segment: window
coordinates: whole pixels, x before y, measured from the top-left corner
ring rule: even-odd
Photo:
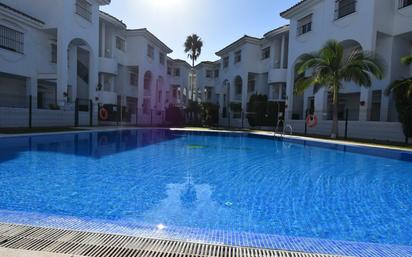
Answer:
[[[23,53],[24,51],[24,34],[20,32],[1,25],[0,26],[0,48],[19,53]]]
[[[174,74],[174,76],[179,77],[180,77],[180,69],[178,68],[176,68]]]
[[[235,53],[235,63],[237,63],[241,62],[241,50],[237,51]]]
[[[254,75],[250,75],[248,81],[248,92],[250,93],[255,91],[256,83],[255,77]]]
[[[129,80],[129,85],[134,86],[138,86],[139,72],[139,67],[137,66],[131,66],[128,68]]]
[[[335,19],[339,19],[355,12],[356,10],[356,0],[336,0]]]
[[[76,14],[77,14],[88,21],[91,21],[92,19],[92,6],[88,1],[84,0],[76,0]]]
[[[116,37],[116,48],[122,51],[125,51],[125,40],[119,37]]]
[[[399,0],[399,9],[412,5],[412,0]]]
[[[51,44],[51,63],[57,63],[57,45],[55,44]]]
[[[223,62],[223,67],[226,68],[229,66],[229,57],[224,57]]]
[[[210,88],[206,87],[205,90],[205,96],[207,100],[211,100],[212,96],[212,88]]]
[[[268,47],[262,50],[262,60],[267,59],[270,57],[270,47]]]
[[[213,71],[211,70],[206,70],[206,78],[212,78],[213,76]]]
[[[312,31],[312,14],[309,15],[303,18],[298,21],[298,35],[302,35],[307,33],[311,31]]]
[[[130,72],[129,80],[130,84],[130,85],[135,86],[139,85],[138,84],[138,74],[134,72]]]
[[[167,74],[170,75],[172,74],[172,70],[171,67],[168,67],[167,70]]]
[[[219,69],[216,69],[214,72],[214,78],[218,78],[219,76]]]
[[[163,65],[165,64],[165,54],[164,53],[160,53],[159,56],[159,63]]]
[[[148,45],[147,50],[147,56],[152,59],[154,59],[154,47],[152,45]]]

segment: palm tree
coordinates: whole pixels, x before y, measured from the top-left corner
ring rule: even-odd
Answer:
[[[405,89],[406,92],[408,97],[412,96],[412,77],[408,78],[406,78],[401,80],[397,80],[391,83],[389,87],[386,89],[385,94],[388,95],[389,95],[394,92],[401,88]],[[408,65],[412,64],[412,55],[409,55],[402,58],[401,59],[401,63],[407,65]]]
[[[320,51],[309,54],[305,54],[298,59],[295,69],[297,76],[295,88],[295,93],[303,93],[305,89],[315,85],[317,90],[322,86],[327,88],[333,94],[333,122],[331,134],[332,138],[338,138],[338,117],[339,91],[342,86],[342,82],[353,82],[361,86],[370,87],[372,83],[371,75],[381,80],[384,76],[384,68],[381,61],[374,53],[363,51],[359,49],[352,50],[350,54],[346,55],[342,44],[333,40],[329,40]],[[308,72],[311,74],[307,76]]]
[[[396,107],[399,117],[400,122],[401,122],[403,127],[403,131],[405,135],[405,143],[408,144],[408,140],[412,135],[412,77],[408,77],[410,78],[406,78],[399,80],[393,81],[385,91],[385,94],[388,95],[393,94],[396,103]],[[412,65],[412,55],[401,58],[401,63],[407,65]]]
[[[194,100],[194,92],[193,79],[195,62],[199,57],[200,56],[203,45],[202,39],[197,35],[196,34],[192,34],[186,38],[186,40],[184,44],[185,49],[184,50],[186,54],[187,52],[189,58],[192,60],[192,76],[191,80],[192,92],[192,100]]]

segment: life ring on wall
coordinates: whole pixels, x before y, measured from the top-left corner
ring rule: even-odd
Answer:
[[[109,116],[109,115],[108,111],[104,108],[101,108],[99,112],[99,116],[101,120],[105,121],[108,120]]]
[[[306,119],[306,123],[308,127],[312,128],[317,126],[318,122],[318,117],[315,115],[308,115]]]

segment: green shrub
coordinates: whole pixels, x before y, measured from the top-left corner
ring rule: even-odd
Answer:
[[[398,112],[400,122],[402,123],[403,129],[406,139],[406,143],[408,143],[408,138],[412,137],[412,95],[410,95],[408,91],[408,87],[398,87],[394,92],[395,100],[396,104],[396,108]]]
[[[202,124],[208,126],[215,126],[218,124],[219,114],[219,106],[215,104],[211,103],[202,103],[201,106],[201,114]]]

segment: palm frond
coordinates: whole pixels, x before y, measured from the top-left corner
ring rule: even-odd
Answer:
[[[406,56],[401,59],[401,63],[407,65],[408,65],[412,64],[412,55],[407,55],[409,56]]]
[[[193,35],[188,36],[184,44],[184,48],[185,53],[188,53],[188,58],[190,58],[193,62],[197,60],[199,57],[200,56],[203,45],[203,42],[199,36],[195,34],[191,34]]]
[[[409,79],[399,80],[393,81],[385,91],[385,95],[389,96],[392,92],[393,93],[402,88],[407,88],[407,92],[408,96],[412,96],[412,78],[407,78]]]
[[[371,75],[380,80],[384,77],[385,71],[385,67],[381,58],[372,52],[363,51],[356,48],[344,61],[344,65],[340,71],[340,75],[344,81],[352,81],[361,86],[370,87],[372,83]]]

